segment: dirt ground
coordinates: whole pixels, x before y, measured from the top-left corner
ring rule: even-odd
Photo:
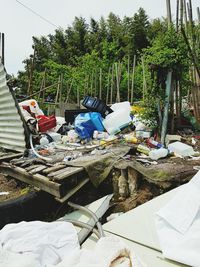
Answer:
[[[7,200],[16,198],[25,194],[30,190],[30,187],[24,184],[19,182],[14,179],[7,177],[0,173],[0,198],[0,202],[6,201]],[[5,193],[3,192],[8,192],[8,194],[1,194],[1,193]]]

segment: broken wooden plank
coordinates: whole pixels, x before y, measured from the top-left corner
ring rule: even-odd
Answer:
[[[61,164],[47,168],[44,170],[43,171],[44,174],[51,174],[49,173],[53,172],[57,171],[66,167],[66,165],[64,164],[61,165]]]
[[[30,174],[34,174],[38,173],[47,168],[47,166],[43,165],[39,165],[41,166],[38,166],[35,168],[29,171]]]
[[[61,174],[66,171],[67,168],[68,170],[68,167],[64,166],[65,167],[61,169],[54,172],[49,173],[48,176],[49,177],[53,177]]]
[[[37,167],[42,166],[39,164],[34,164],[36,165],[32,165],[25,168],[25,170],[29,172],[30,171],[36,168]]]
[[[59,198],[64,196],[61,195],[60,188],[60,184],[54,182],[49,180],[48,178],[42,175],[38,174],[33,175],[28,173],[27,171],[19,167],[14,166],[7,164],[9,165],[2,164],[0,167],[2,173],[6,174],[21,181],[39,188],[44,191],[45,191]]]
[[[18,158],[23,156],[23,153],[14,153],[16,154],[9,155],[5,155],[0,157],[0,162],[7,161],[9,161],[13,159]]]
[[[76,186],[72,189],[62,198],[54,198],[61,203],[64,203],[66,201],[80,189],[87,183],[91,180],[88,178],[83,179],[81,182],[79,182],[77,186]]]
[[[65,168],[63,172],[59,174],[54,176],[53,179],[55,181],[60,181],[66,178],[75,175],[73,174],[77,174],[85,170],[84,169],[83,167],[68,167],[66,168]]]

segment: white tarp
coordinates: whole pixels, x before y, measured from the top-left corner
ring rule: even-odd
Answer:
[[[157,231],[159,238],[162,251],[165,257],[194,267],[200,267],[200,259],[199,255],[200,249],[200,170],[192,179],[188,184],[181,186],[175,196],[169,201],[167,205],[160,209],[157,213],[156,221]]]

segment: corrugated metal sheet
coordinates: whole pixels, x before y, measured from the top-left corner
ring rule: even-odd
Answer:
[[[0,147],[5,148],[11,150],[22,152],[25,150],[26,146],[25,128],[24,125],[19,109],[18,105],[12,93],[7,85],[6,80],[6,73],[4,69],[4,67],[0,62]]]

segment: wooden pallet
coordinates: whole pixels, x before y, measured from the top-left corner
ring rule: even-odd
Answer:
[[[87,183],[90,181],[83,167],[68,167],[64,162],[53,164],[47,163],[43,161],[38,160],[32,161],[19,158],[23,155],[19,152],[18,154],[8,155],[9,156],[4,155],[0,157],[0,172],[7,175],[47,192],[54,196],[55,196],[56,200],[62,203],[68,199]]]

